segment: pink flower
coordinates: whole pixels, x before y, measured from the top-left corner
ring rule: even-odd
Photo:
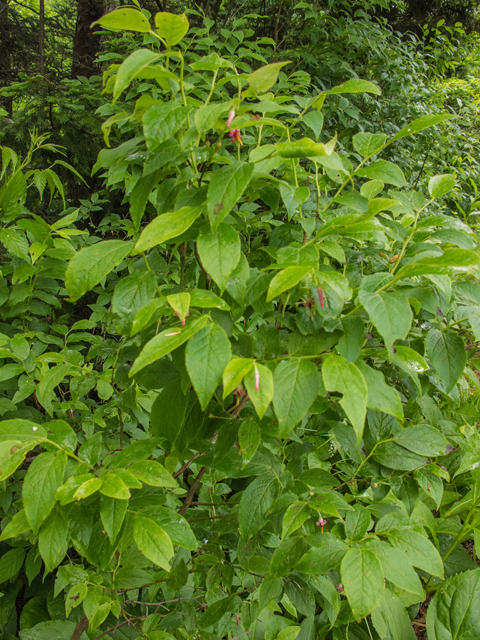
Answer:
[[[255,364],[255,388],[258,392],[259,388],[260,380],[260,376],[256,363]]]
[[[321,526],[322,527],[326,525],[327,523],[326,519],[320,518],[321,519],[317,522],[316,523],[317,526]]]
[[[235,111],[236,110],[232,109],[229,114],[227,122],[227,127],[230,127],[232,122],[235,117]]]
[[[243,145],[240,129],[233,129],[229,132],[229,136],[232,142],[236,142],[241,145]]]
[[[337,591],[338,592],[342,592],[343,590],[344,589],[342,584],[339,584],[335,586]]]
[[[317,290],[319,298],[320,307],[323,309],[324,305],[324,296],[323,289],[322,287],[318,287]]]

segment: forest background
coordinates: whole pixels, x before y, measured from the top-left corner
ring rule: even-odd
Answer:
[[[469,640],[480,638],[480,437],[478,431],[480,376],[479,136],[479,9],[477,0],[318,0],[202,0],[196,4],[163,0],[135,0],[126,11],[114,0],[0,0],[0,520],[0,640],[180,640],[251,637],[262,640]]]

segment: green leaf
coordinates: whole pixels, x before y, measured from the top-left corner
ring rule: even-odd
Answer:
[[[302,119],[308,127],[312,129],[317,140],[322,130],[324,119],[323,114],[319,111],[313,110],[303,115]]]
[[[283,581],[280,577],[275,579],[265,576],[262,581],[260,586],[258,599],[259,605],[259,613],[274,599],[280,594],[283,586]]]
[[[150,32],[150,25],[147,19],[141,12],[134,9],[127,8],[123,8],[118,10],[108,13],[91,25],[93,26],[97,24],[111,28],[122,29],[140,32]]]
[[[325,386],[328,391],[338,391],[344,395],[340,403],[355,430],[357,437],[357,442],[360,442],[363,432],[367,407],[368,397],[368,389],[366,381],[358,367],[352,363],[347,363],[342,357],[331,354],[325,360],[322,367],[322,375]]]
[[[170,538],[173,544],[189,550],[196,550],[198,546],[195,536],[188,523],[183,516],[169,508],[163,507],[153,507],[144,511],[145,515],[153,518],[157,524],[163,528]]]
[[[38,543],[40,553],[45,563],[46,571],[51,571],[58,566],[65,556],[68,550],[69,532],[69,522],[61,512],[55,510],[43,524],[40,530]]]
[[[329,95],[342,94],[349,93],[372,93],[376,95],[381,95],[381,91],[374,83],[356,78],[347,81],[328,90],[322,93]]]
[[[143,130],[148,151],[153,151],[161,144],[172,137],[186,124],[188,115],[192,107],[185,107],[179,103],[171,101],[160,104],[155,104],[148,109],[143,116]]]
[[[115,84],[113,92],[113,103],[115,103],[117,99],[125,89],[127,89],[135,77],[145,68],[160,58],[161,54],[156,53],[148,49],[137,49],[124,60],[117,72]]]
[[[136,231],[139,231],[140,226],[151,191],[157,183],[159,179],[159,171],[154,171],[143,177],[141,177],[135,185],[130,196],[130,214]]]
[[[328,534],[322,534],[322,541],[318,543],[305,554],[297,564],[297,570],[305,574],[322,575],[331,570],[337,568],[348,547],[343,541]]]
[[[293,358],[281,362],[275,370],[273,379],[274,387],[273,405],[279,424],[281,434],[285,436],[299,423],[306,414],[318,394],[319,388],[319,377],[317,369],[314,363],[306,359]]]
[[[4,554],[0,559],[0,583],[8,582],[10,579],[16,576],[22,567],[25,556],[25,549],[21,548],[14,548]]]
[[[357,152],[364,156],[371,156],[380,150],[383,146],[387,137],[386,134],[358,133],[352,138],[353,146]]]
[[[161,244],[182,234],[189,228],[202,213],[203,207],[192,207],[186,206],[176,211],[160,215],[144,228],[136,244],[132,255],[147,251],[160,244]]]
[[[214,234],[220,224],[231,211],[240,198],[244,191],[248,185],[253,174],[255,164],[244,162],[236,162],[231,165],[225,166],[214,172],[208,188],[207,197],[207,208],[211,229]]]
[[[242,536],[247,539],[254,535],[265,525],[267,513],[279,493],[279,484],[277,479],[273,472],[269,471],[255,478],[243,493],[241,499],[239,513],[239,525]]]
[[[467,363],[467,356],[464,342],[460,336],[455,332],[450,330],[442,332],[437,329],[431,329],[428,333],[425,342],[426,354],[432,364],[443,382],[447,393],[451,391],[461,376]]]
[[[406,529],[392,529],[387,531],[387,536],[392,546],[401,551],[404,555],[403,557],[414,566],[434,576],[443,577],[443,562],[436,548],[427,538],[412,530]]]
[[[304,542],[302,537],[289,537],[281,542],[281,543],[275,550],[272,557],[269,568],[269,573],[272,578],[280,578],[286,576],[294,569],[300,558],[304,549]]]
[[[238,440],[240,447],[243,462],[242,467],[246,466],[251,461],[255,454],[261,441],[261,431],[255,419],[253,418],[247,418],[240,426],[238,433]]]
[[[100,516],[105,530],[112,544],[114,543],[123,523],[129,504],[127,500],[119,500],[102,494],[100,502]]]
[[[219,118],[230,109],[233,101],[232,100],[219,104],[204,105],[195,111],[194,120],[199,135],[204,136],[210,129],[214,128]]]
[[[52,510],[55,503],[55,494],[58,488],[63,482],[64,471],[67,457],[64,451],[56,453],[50,452],[42,453],[35,458],[31,464],[24,479],[23,488],[23,501],[27,518],[33,531],[37,533],[42,523],[47,517]]]
[[[216,601],[209,605],[207,609],[200,619],[200,628],[208,628],[217,622],[227,613],[238,608],[240,597],[232,595]]]
[[[177,488],[178,484],[172,477],[162,464],[154,460],[142,460],[134,463],[128,469],[134,476],[146,484],[159,487],[168,487]]]
[[[189,340],[186,350],[186,366],[191,380],[200,402],[203,411],[205,410],[216,388],[220,384],[223,372],[231,357],[231,345],[225,332],[218,324],[210,323],[202,328]]]
[[[434,198],[440,197],[452,190],[455,185],[456,181],[456,176],[452,174],[446,174],[444,175],[437,175],[430,178],[428,185],[428,190],[431,196]]]
[[[341,603],[339,594],[333,584],[328,579],[323,576],[309,576],[308,583],[315,589],[321,593],[325,600],[325,608],[331,624],[333,626],[340,610]]]
[[[278,635],[276,640],[295,640],[299,634],[301,630],[301,626],[290,626],[281,630]]]
[[[359,361],[356,365],[361,372],[364,378],[368,388],[368,394],[367,407],[396,417],[402,423],[404,419],[403,408],[399,393],[393,386],[388,385],[385,381],[384,375],[379,371],[374,370],[363,362]]]
[[[28,522],[25,511],[26,510],[22,509],[13,516],[11,521],[7,524],[2,533],[0,537],[0,542],[10,538],[15,537],[31,529],[30,523]]]
[[[135,361],[129,373],[130,378],[137,372],[153,362],[161,358],[180,346],[188,340],[208,322],[208,316],[200,316],[193,320],[184,327],[170,327],[150,340],[145,346],[140,354]]]
[[[282,527],[282,538],[288,537],[292,533],[301,527],[306,520],[313,514],[307,502],[303,501],[295,502],[289,506],[284,515]]]
[[[158,12],[155,16],[155,24],[157,28],[157,32],[160,37],[164,39],[168,47],[174,46],[180,42],[188,32],[189,26],[188,20],[185,14],[177,15],[166,12]]]
[[[278,155],[282,158],[302,158],[307,157],[312,158],[330,156],[334,150],[336,142],[336,137],[326,143],[317,143],[309,138],[305,138],[291,142],[278,143],[275,145]]]
[[[174,294],[167,296],[168,303],[175,312],[184,325],[186,318],[189,314],[190,301],[191,299],[189,292],[182,292],[180,293]]]
[[[310,266],[289,266],[282,270],[271,280],[267,295],[267,302],[269,302],[284,292],[298,284],[313,268]]]
[[[402,138],[413,134],[440,123],[455,117],[456,115],[444,113],[446,114],[432,115],[425,115],[411,122],[410,124],[403,128],[389,141],[390,143]]]
[[[186,411],[188,406],[189,394],[184,394],[179,379],[176,383],[168,384],[160,393],[153,404],[150,418],[152,430],[155,436],[162,439],[162,445],[169,454],[177,442],[182,432]]]
[[[202,264],[204,268],[214,281],[218,284],[221,293],[223,293],[231,275],[237,266],[241,256],[241,241],[238,233],[231,225],[221,223],[213,233],[207,224],[201,228],[197,241],[198,252]]]
[[[401,294],[396,292],[388,293],[377,293],[361,290],[358,297],[359,300],[366,310],[371,320],[380,334],[384,339],[390,358],[393,359],[393,343],[398,339],[405,339],[409,332],[413,318],[413,314],[409,304],[407,298]]]
[[[443,255],[436,257],[429,256],[410,263],[399,269],[397,276],[406,277],[435,274],[445,275],[470,272],[480,270],[480,257],[478,253],[467,249],[453,248],[444,250]]]
[[[379,160],[374,162],[368,166],[357,171],[357,176],[368,178],[372,180],[379,180],[385,183],[401,187],[405,185],[405,177],[401,169],[396,165],[388,161],[383,160]]]
[[[0,443],[9,440],[18,440],[22,442],[33,441],[37,441],[47,437],[47,431],[41,426],[28,420],[20,419],[13,419],[9,420],[4,420],[0,422]]]
[[[388,543],[377,541],[373,542],[369,547],[373,551],[380,562],[385,578],[401,589],[414,594],[424,599],[424,591],[418,575],[410,563],[405,561],[404,554],[399,549],[391,547]]]
[[[120,240],[106,240],[82,249],[72,258],[67,268],[65,278],[65,285],[71,300],[76,301],[96,285],[111,272],[114,268],[118,266],[131,251],[133,247],[133,243]]]
[[[32,442],[25,444],[17,440],[5,440],[0,443],[0,480],[5,480],[22,464],[29,450],[30,450],[36,445]]]
[[[341,565],[341,576],[345,591],[354,616],[358,620],[366,616],[373,611],[380,601],[384,592],[383,572],[379,561],[375,555],[369,550],[357,548],[353,548],[348,550],[343,559]]]
[[[369,528],[371,523],[371,516],[369,511],[360,505],[355,505],[354,510],[347,512],[345,520],[345,530],[349,540],[353,541],[358,540],[362,540]]]
[[[249,90],[243,94],[254,97],[258,94],[266,93],[277,81],[279,72],[285,65],[290,64],[290,61],[285,61],[269,64],[261,67],[252,73],[247,77],[247,81],[249,84]]]
[[[395,435],[394,442],[420,455],[428,457],[442,456],[445,455],[445,451],[448,443],[445,437],[436,429],[426,424],[421,424],[406,428]]]
[[[102,484],[99,490],[102,495],[120,500],[128,500],[131,496],[129,489],[120,476],[119,476],[114,473],[107,473],[101,477]]]
[[[137,546],[144,555],[155,564],[159,566],[166,571],[170,571],[170,566],[169,562],[174,554],[172,542],[169,537],[161,527],[155,521],[140,515],[135,516],[134,531],[134,539]]]
[[[198,289],[190,291],[190,304],[192,307],[207,308],[214,308],[227,311],[230,310],[230,306],[221,298],[211,291],[201,289]]]
[[[401,600],[389,591],[387,591],[376,608],[372,613],[372,622],[380,637],[383,638],[389,637],[393,640],[416,640],[416,635],[413,629],[411,620]]]
[[[480,573],[477,569],[458,574],[448,579],[442,586],[441,590],[437,591],[428,608],[426,623],[429,640],[473,640],[480,637]]]
[[[249,397],[253,404],[259,418],[262,419],[270,402],[272,401],[274,394],[274,385],[272,371],[263,365],[255,364],[255,366],[249,370],[245,377],[245,384]]]
[[[77,624],[74,622],[63,620],[49,620],[38,624],[34,627],[30,629],[25,629],[20,632],[20,636],[21,640],[65,640],[65,638],[69,638],[74,634]],[[78,640],[88,640],[88,635],[84,631]]]
[[[354,363],[360,355],[362,347],[365,341],[365,329],[363,320],[357,316],[350,316],[341,319],[344,334],[338,343],[337,348],[340,354],[349,362]]]
[[[240,385],[243,379],[254,365],[254,361],[249,358],[234,358],[226,366],[223,373],[223,400]]]
[[[86,596],[88,592],[88,586],[84,584],[73,585],[66,596],[65,604],[66,616],[67,618],[70,614],[72,609],[76,607],[82,603]]]

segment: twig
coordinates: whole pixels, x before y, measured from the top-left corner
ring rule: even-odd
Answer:
[[[188,461],[177,471],[173,474],[173,478],[175,479],[177,478],[189,468],[194,461],[194,460],[203,455],[206,455],[202,452],[196,452],[193,457]]]
[[[88,618],[85,613],[84,615],[78,623],[70,639],[71,640],[79,640],[81,636],[85,630],[88,626],[89,622]]]
[[[108,629],[96,637],[95,640],[99,640],[106,635],[111,632],[114,631],[114,632],[121,627],[131,622],[131,620],[127,620],[115,626]],[[71,639],[72,640],[73,640],[73,635]],[[87,623],[88,625],[88,620]],[[79,635],[78,638],[80,637]]]
[[[240,412],[248,400],[249,398],[248,393],[246,393],[242,398],[240,402],[237,407],[236,407],[232,413],[232,418],[237,418]]]
[[[186,498],[179,512],[180,515],[184,515],[184,514],[190,506],[194,496],[203,476],[207,470],[207,467],[203,466],[200,470],[195,480],[192,485]]]
[[[278,11],[275,26],[274,37],[275,45],[275,49],[276,49],[278,37],[278,28],[281,10],[283,5],[283,0],[281,0]]]

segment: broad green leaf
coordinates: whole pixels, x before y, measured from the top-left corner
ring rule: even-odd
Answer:
[[[73,585],[66,596],[65,604],[66,612],[66,618],[70,615],[72,609],[81,604],[85,598],[88,592],[88,586],[84,584]]]
[[[192,307],[207,308],[214,308],[227,311],[230,310],[230,306],[221,298],[211,291],[202,289],[197,289],[190,291],[190,304]]]
[[[370,156],[382,148],[387,137],[386,134],[359,133],[353,136],[352,142],[354,147],[357,152],[364,156]]]
[[[134,362],[129,374],[129,378],[145,367],[166,355],[187,341],[208,322],[208,316],[200,316],[188,323],[183,327],[174,326],[167,329],[150,340],[145,346],[140,354]]]
[[[0,579],[1,583],[7,582],[18,574],[23,564],[25,557],[25,549],[21,548],[15,548],[6,552],[0,559]]]
[[[114,473],[107,473],[101,477],[102,484],[99,490],[102,495],[120,500],[128,500],[131,496],[129,489],[120,476]]]
[[[436,429],[426,424],[421,424],[406,428],[395,435],[394,442],[420,455],[430,457],[441,456],[445,455],[445,451],[448,443],[445,437]]]
[[[172,294],[167,297],[168,303],[175,312],[183,324],[185,324],[186,317],[189,315],[189,310],[191,298],[190,293],[186,292],[180,292],[182,293]]]
[[[128,469],[134,476],[146,484],[159,487],[169,487],[176,488],[179,486],[162,464],[154,460],[143,460],[133,463]]]
[[[301,630],[301,626],[294,626],[292,625],[281,630],[277,636],[277,640],[295,640],[299,634]]]
[[[251,461],[255,454],[261,441],[261,431],[256,420],[253,418],[247,418],[240,426],[238,433],[238,440],[242,457],[243,467]]]
[[[156,290],[156,279],[153,273],[148,271],[140,275],[125,276],[121,279],[115,288],[112,299],[112,311],[123,317],[130,316],[137,313],[139,309],[146,305],[154,297]]]
[[[170,538],[173,544],[189,550],[196,550],[198,546],[196,538],[187,521],[183,516],[169,508],[165,507],[152,507],[143,511],[145,515],[154,519],[157,524],[163,528]]]
[[[23,501],[26,515],[33,531],[37,533],[41,524],[47,517],[53,508],[55,501],[55,494],[58,488],[63,482],[64,471],[67,457],[65,452],[61,451],[56,453],[50,452],[42,453],[35,458],[31,464],[24,479],[23,488]]]
[[[400,470],[411,471],[425,464],[426,460],[425,458],[404,448],[393,442],[387,442],[378,445],[374,457],[375,461],[391,469]]]
[[[185,362],[191,380],[200,402],[203,411],[205,410],[215,390],[221,381],[223,372],[231,357],[231,347],[230,342],[224,330],[218,324],[209,323],[198,331],[189,341],[187,345]]]
[[[139,515],[135,516],[134,531],[134,539],[137,546],[142,553],[151,561],[166,571],[170,571],[170,566],[169,562],[174,555],[173,546],[169,536],[165,532],[156,522],[149,518]]]
[[[267,298],[267,302],[271,301],[282,293],[295,286],[312,270],[312,266],[289,266],[279,272],[271,281],[268,289]]]
[[[425,115],[411,122],[410,124],[403,128],[389,141],[390,143],[402,138],[413,134],[435,125],[455,117],[453,114],[443,113],[445,114],[433,115]]]
[[[283,586],[283,580],[279,578],[271,578],[267,576],[263,578],[260,586],[258,599],[259,605],[259,613],[275,598],[281,593]]]
[[[360,360],[356,365],[361,372],[364,378],[368,388],[368,396],[367,407],[396,417],[399,421],[403,422],[404,417],[402,404],[399,393],[393,386],[387,384],[382,373],[373,369]]]
[[[141,32],[149,32],[151,28],[147,19],[141,12],[134,9],[127,8],[123,8],[112,12],[108,13],[91,25],[93,26],[98,24],[106,27]]]
[[[223,373],[223,400],[239,386],[246,375],[254,365],[254,361],[249,358],[233,358],[226,366]]]
[[[245,384],[249,397],[253,404],[259,418],[262,419],[270,402],[272,401],[274,393],[274,387],[272,371],[263,365],[257,363],[248,372],[245,376]]]
[[[120,500],[104,495],[102,495],[100,503],[101,504],[100,515],[105,530],[112,544],[114,543],[123,523],[129,504],[127,500]]]
[[[202,213],[203,207],[193,207],[185,206],[178,210],[157,216],[151,223],[144,228],[136,244],[132,255],[147,251],[154,247],[178,236],[185,232],[195,221]]]
[[[75,631],[77,626],[76,622],[58,619],[41,622],[30,629],[25,629],[20,632],[20,636],[21,640],[65,640],[65,638],[71,638]],[[88,636],[85,632],[80,636],[80,640],[88,640]]]
[[[273,578],[278,578],[286,576],[294,569],[304,550],[304,542],[302,537],[296,537],[285,538],[275,550],[271,559],[269,569],[269,575]]]
[[[325,608],[331,625],[333,626],[340,610],[341,603],[340,596],[332,582],[323,576],[314,576],[310,575],[307,582],[315,589],[321,593],[325,600]]]
[[[428,363],[426,361],[423,357],[411,348],[400,345],[395,347],[396,354],[395,352],[394,362],[397,360],[410,370],[419,373],[423,373],[429,369]]]
[[[428,189],[431,196],[435,198],[440,197],[452,190],[455,185],[456,181],[456,176],[452,174],[447,174],[445,175],[437,175],[430,178],[428,185]]]
[[[273,472],[269,471],[257,477],[251,482],[243,493],[241,499],[239,513],[239,525],[242,536],[247,539],[254,535],[265,525],[267,513],[279,493],[280,488],[278,480]]]
[[[134,187],[130,196],[130,213],[134,226],[135,230],[139,230],[140,226],[151,191],[157,183],[159,179],[159,171],[154,171],[140,178]]]
[[[301,527],[306,520],[313,514],[307,502],[303,501],[299,501],[290,505],[284,515],[282,527],[282,538],[288,537],[292,533]]]
[[[458,574],[448,579],[436,593],[428,608],[426,623],[429,640],[476,640],[480,635],[480,573],[477,569]]]
[[[296,569],[302,573],[317,575],[322,575],[329,571],[338,567],[342,558],[348,549],[347,545],[341,540],[328,534],[322,534],[321,541],[308,551],[301,559],[297,565]]]
[[[348,550],[343,559],[341,565],[341,576],[343,585],[353,614],[357,620],[363,618],[373,611],[380,601],[384,593],[384,589],[383,572],[380,563],[375,554],[366,549],[357,548],[353,548]]]
[[[174,136],[186,123],[191,107],[186,107],[179,103],[171,101],[160,104],[155,104],[146,111],[143,117],[143,130],[147,147],[149,151],[153,151],[162,143]]]
[[[328,391],[338,391],[344,395],[340,403],[355,430],[357,437],[357,442],[360,442],[363,432],[367,407],[369,393],[366,381],[358,367],[352,363],[348,363],[340,356],[332,355],[327,356],[322,367],[322,375],[325,386]]]
[[[379,604],[372,613],[372,622],[380,637],[383,638],[389,637],[393,640],[416,640],[416,635],[413,629],[411,620],[401,600],[392,593],[387,590],[384,595]]]
[[[72,258],[67,268],[65,278],[65,285],[71,300],[76,301],[95,286],[123,261],[124,258],[132,251],[133,243],[120,240],[106,240],[82,249]]]
[[[290,61],[286,61],[269,64],[261,67],[252,73],[247,77],[247,81],[249,84],[249,90],[243,94],[247,94],[253,97],[258,94],[266,93],[277,81],[279,72],[285,65],[290,64]]]
[[[401,550],[391,547],[388,543],[377,541],[371,542],[371,548],[380,562],[385,578],[401,589],[414,594],[422,598],[424,597],[424,591],[418,575],[410,563],[405,561],[405,557]]]
[[[273,406],[279,423],[281,435],[286,436],[294,426],[295,427],[306,414],[318,394],[319,388],[319,377],[317,368],[313,362],[305,359],[292,358],[281,362],[275,370],[273,379],[274,387]]]
[[[198,252],[203,267],[220,288],[220,292],[223,293],[231,275],[239,263],[241,255],[241,241],[238,233],[231,225],[221,223],[213,233],[208,225],[204,225],[201,229],[197,241]]]
[[[181,434],[189,401],[189,393],[185,394],[183,390],[179,379],[175,379],[175,381],[165,386],[159,394],[152,406],[150,418],[151,427],[154,435],[162,440],[162,446],[170,454]]]
[[[47,370],[41,374],[39,384],[37,388],[37,398],[40,403],[47,411],[51,415],[53,415],[53,411],[52,402],[55,397],[54,390],[71,371],[70,365],[66,364],[60,364]]]
[[[189,27],[189,23],[185,14],[177,15],[166,12],[158,12],[155,16],[155,23],[158,35],[165,40],[168,47],[174,46],[181,41],[188,31]]]
[[[231,99],[230,101],[219,104],[204,105],[195,111],[194,120],[199,135],[204,136],[206,132],[207,132],[214,127],[220,117],[230,109],[233,101]]]
[[[347,512],[345,520],[345,530],[349,540],[354,541],[363,539],[371,524],[371,514],[367,509],[360,505],[354,505],[354,511]]]
[[[387,536],[393,547],[400,550],[404,555],[403,557],[414,566],[434,576],[443,577],[443,564],[440,556],[434,545],[425,537],[415,531],[407,529],[392,529],[387,531]]]
[[[327,95],[331,95],[349,93],[372,93],[376,95],[381,95],[381,90],[376,85],[369,81],[356,78],[347,81],[324,92]]]
[[[81,500],[87,498],[97,492],[101,487],[103,482],[101,478],[94,477],[90,477],[89,479],[84,481],[75,491],[72,497],[77,500]]]
[[[302,120],[308,127],[312,129],[317,140],[322,130],[324,119],[323,115],[320,111],[312,110],[303,115]]]
[[[113,95],[113,104],[124,90],[128,88],[130,84],[137,74],[161,57],[161,54],[156,53],[148,49],[137,49],[124,60],[117,72]]]
[[[47,431],[40,425],[38,425],[34,422],[22,419],[12,419],[10,420],[4,420],[0,422],[0,443],[9,440],[18,440],[22,442],[33,441],[37,441],[47,437]]]
[[[15,537],[31,529],[30,523],[28,522],[25,511],[26,510],[22,509],[17,512],[3,530],[3,531],[0,537],[0,542],[10,538]]]
[[[238,610],[240,600],[238,596],[231,595],[216,601],[209,605],[200,619],[200,628],[207,628],[213,625],[221,619],[227,613],[234,610]]]
[[[357,171],[357,176],[368,178],[372,180],[379,180],[385,183],[394,185],[398,187],[401,187],[405,185],[405,177],[401,169],[396,165],[388,161],[382,160],[378,160],[368,166]]]
[[[426,354],[445,386],[447,394],[451,391],[461,376],[467,363],[467,356],[464,342],[460,336],[455,332],[451,330],[442,332],[437,329],[432,329],[428,332],[425,343]]]
[[[305,138],[291,142],[276,143],[276,147],[278,155],[283,158],[301,158],[308,157],[312,158],[330,156],[334,150],[336,142],[336,137],[326,143],[317,143],[309,138]]]
[[[209,184],[207,195],[207,209],[212,232],[215,232],[220,224],[231,211],[240,198],[249,183],[253,173],[254,167],[254,163],[240,162],[236,162],[231,165],[224,166],[218,170],[213,172],[212,178]]]
[[[340,354],[349,362],[354,363],[360,355],[362,347],[365,341],[365,328],[363,320],[357,316],[347,316],[341,319],[344,334],[338,343],[337,348]]]
[[[423,275],[447,275],[480,270],[480,257],[477,252],[466,249],[454,248],[444,250],[443,256],[429,256],[410,263],[399,269],[397,276],[407,277]]]
[[[377,293],[361,290],[358,297],[359,300],[366,310],[371,320],[384,340],[391,360],[393,357],[393,343],[398,339],[405,339],[409,332],[413,318],[413,314],[409,304],[407,298],[401,294],[396,292],[388,293]]]
[[[40,530],[38,543],[41,556],[45,563],[46,570],[51,571],[60,564],[64,558],[68,550],[69,532],[69,523],[66,517],[58,511],[54,511],[43,524]]]

